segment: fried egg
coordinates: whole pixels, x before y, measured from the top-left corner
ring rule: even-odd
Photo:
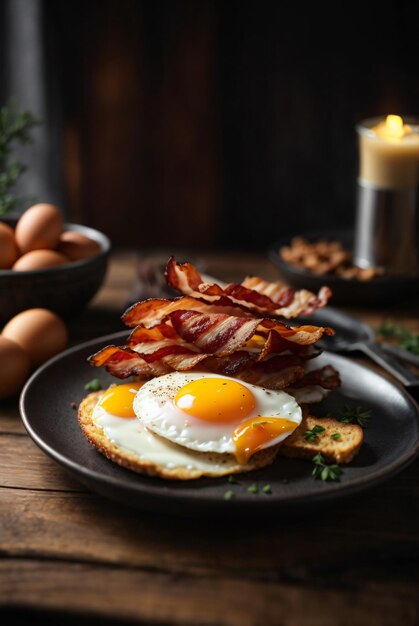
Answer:
[[[123,384],[111,386],[104,394],[98,404],[102,412],[121,418],[132,418],[136,417],[133,407],[133,402],[136,394],[140,388],[145,383],[141,382],[132,382]]]
[[[233,378],[210,373],[175,372],[155,378],[141,386],[134,399],[133,410],[145,427],[160,436],[180,446],[200,452],[227,453],[235,456],[239,463],[245,464],[255,452],[277,444],[290,435],[301,422],[302,418],[301,409],[293,397],[284,392],[265,389]]]
[[[143,383],[135,382],[112,386],[104,392],[100,399],[94,406],[91,418],[93,425],[99,428],[103,435],[97,439],[91,440],[91,430],[88,439],[93,443],[97,443],[100,451],[111,449],[112,453],[111,458],[125,459],[125,454],[134,455],[137,466],[147,473],[153,468],[153,473],[168,478],[190,479],[202,476],[220,476],[248,469],[254,469],[272,462],[274,456],[266,456],[244,466],[238,465],[234,456],[228,455],[219,455],[212,453],[201,453],[178,445],[158,435],[146,428],[142,422],[136,417],[132,406],[136,393]],[[116,446],[116,452],[108,446]],[[110,443],[105,443],[103,437]]]

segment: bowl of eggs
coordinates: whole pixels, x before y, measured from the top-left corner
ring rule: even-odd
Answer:
[[[28,209],[19,217],[0,217],[0,321],[5,322],[20,312],[35,307],[48,308],[68,319],[85,307],[101,286],[105,277],[111,244],[109,239],[101,232],[83,225],[63,223],[61,212],[54,205],[48,204],[37,204]]]

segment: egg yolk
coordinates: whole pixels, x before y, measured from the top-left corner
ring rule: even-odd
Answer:
[[[261,349],[265,346],[266,338],[261,335],[257,334],[254,334],[246,343],[246,347],[250,349],[256,348],[257,349]]]
[[[174,401],[177,407],[188,414],[205,421],[214,422],[227,422],[240,420],[247,416],[254,408],[256,404],[255,398],[248,388],[237,382],[215,377],[194,380],[181,388],[176,395]]]
[[[109,388],[102,397],[102,398],[99,404],[106,412],[119,417],[131,418],[136,417],[136,415],[133,409],[133,401],[138,390],[144,383],[142,382],[131,382]]]
[[[285,418],[277,417],[252,417],[239,424],[233,433],[233,439],[236,449],[235,455],[238,462],[242,464],[246,464],[253,454],[259,450],[267,443],[283,434],[292,432],[296,428],[298,424]]]

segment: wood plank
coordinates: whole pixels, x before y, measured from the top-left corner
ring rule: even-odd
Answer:
[[[18,402],[18,397],[15,397],[0,401],[0,433],[26,433],[24,426],[19,413]]]
[[[159,624],[216,626],[279,626],[332,626],[350,624],[355,626],[367,623],[371,626],[413,626],[417,624],[417,603],[416,588],[413,581],[403,585],[384,583],[352,589],[337,589],[332,586],[311,588],[275,581],[240,580],[226,576],[204,577],[184,575],[174,576],[164,573],[125,568],[103,567],[91,564],[26,560],[4,560],[0,565],[0,603],[4,606],[17,605],[21,608],[45,608],[119,619],[134,619],[146,624]]]
[[[286,521],[262,520],[256,529],[255,521],[247,522],[178,518],[143,513],[89,494],[33,491],[18,489],[0,489],[0,552],[5,556],[54,558],[148,568],[158,568],[175,573],[228,573],[244,577],[274,579],[279,577],[306,582],[315,577],[317,584],[333,583],[344,585],[355,578],[361,580],[378,574],[377,563],[391,562],[393,566],[419,562],[419,539],[417,531],[418,488],[402,488],[402,482],[395,481],[391,488],[382,488],[330,510]]]
[[[60,466],[49,458],[45,453],[40,450],[28,436],[19,436],[0,433],[0,486],[10,488],[73,491],[87,491],[80,483],[75,480]]]

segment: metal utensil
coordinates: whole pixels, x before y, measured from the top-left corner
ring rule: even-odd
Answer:
[[[404,349],[397,345],[385,343],[380,344],[384,351],[394,356],[399,359],[412,364],[419,368],[419,355],[416,354]]]
[[[319,343],[322,348],[334,352],[349,352],[360,351],[366,355],[398,379],[404,386],[408,387],[419,386],[419,376],[414,374],[390,354],[383,350],[375,341],[375,333],[371,327],[357,319],[330,307],[319,310],[309,318],[316,324],[333,328],[336,332],[335,336],[323,338]]]

